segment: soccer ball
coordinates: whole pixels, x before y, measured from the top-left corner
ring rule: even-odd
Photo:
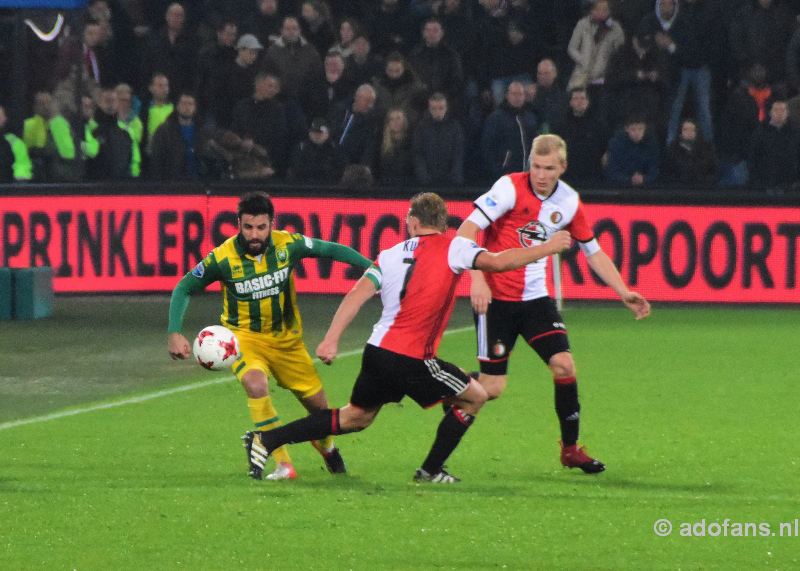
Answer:
[[[196,337],[193,344],[193,353],[198,363],[205,368],[211,370],[220,370],[230,366],[238,359],[240,351],[238,340],[232,331],[220,325],[212,325],[201,330]]]

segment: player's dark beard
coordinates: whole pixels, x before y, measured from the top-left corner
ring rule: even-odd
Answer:
[[[239,242],[242,247],[249,255],[253,256],[257,256],[265,253],[267,248],[267,240],[263,241],[257,240],[246,241],[243,235],[239,232],[238,238]]]

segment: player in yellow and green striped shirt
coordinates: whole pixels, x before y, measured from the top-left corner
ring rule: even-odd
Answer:
[[[307,257],[325,257],[367,268],[372,263],[354,250],[342,245],[273,229],[274,207],[265,193],[249,193],[241,199],[238,209],[239,233],[218,246],[178,283],[173,291],[169,309],[168,348],[172,358],[187,359],[190,354],[190,343],[180,332],[190,296],[216,281],[222,283],[223,308],[220,323],[234,331],[240,343],[241,355],[232,368],[247,393],[250,415],[258,430],[267,431],[282,425],[268,392],[268,375],[272,374],[279,385],[292,391],[309,412],[327,409],[328,403],[320,379],[303,342],[302,319],[299,312],[292,270],[301,259]],[[338,449],[334,447],[332,439],[327,439],[313,443],[323,456],[330,473],[344,473],[346,469]],[[276,480],[296,478],[296,473],[286,448],[274,456],[278,466],[266,479]]]

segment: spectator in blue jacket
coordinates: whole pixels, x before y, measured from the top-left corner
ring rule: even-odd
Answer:
[[[649,133],[646,122],[638,116],[631,116],[625,123],[624,130],[620,131],[610,140],[609,145],[606,176],[609,181],[615,184],[639,187],[652,184],[659,176],[659,149],[655,138]]]
[[[527,162],[533,137],[537,135],[537,121],[535,115],[525,107],[525,87],[521,82],[513,81],[507,88],[505,101],[487,117],[481,137],[481,146],[486,174],[494,180],[507,173],[527,170]]]

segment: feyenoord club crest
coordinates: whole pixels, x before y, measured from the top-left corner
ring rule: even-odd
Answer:
[[[526,224],[524,227],[517,229],[521,246],[526,247],[532,247],[538,243],[546,241],[547,237],[545,227],[537,220],[535,220]]]
[[[563,218],[562,214],[558,211],[554,211],[550,216],[550,219],[553,224],[558,224]]]
[[[493,346],[493,353],[495,357],[501,357],[505,356],[506,352],[506,346],[502,342],[498,340]]]

